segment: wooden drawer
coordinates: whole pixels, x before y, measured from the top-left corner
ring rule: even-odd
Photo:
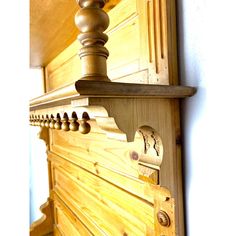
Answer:
[[[54,210],[55,224],[54,235],[73,236],[89,236],[94,235],[90,233],[90,232],[81,222],[63,203],[59,198],[55,198],[54,203]]]
[[[87,226],[93,234],[97,236],[102,235],[125,235],[134,236],[155,235],[154,230],[154,205],[127,192],[97,176],[87,171],[72,164],[65,166],[59,161],[57,161],[52,163],[53,189],[56,202],[58,197],[62,199],[71,211],[75,213],[76,217],[82,222],[82,224]],[[67,228],[70,227],[63,224],[65,223],[63,212],[62,213],[59,207],[55,215],[59,216],[62,222],[60,223],[64,229],[72,231],[76,229]]]

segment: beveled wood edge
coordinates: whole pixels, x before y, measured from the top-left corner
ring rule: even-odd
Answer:
[[[73,100],[86,97],[108,97],[131,98],[171,98],[175,99],[189,97],[193,96],[196,92],[196,88],[187,86],[160,85],[146,84],[121,83],[115,82],[96,81],[92,81],[78,80],[75,84],[73,83],[63,87],[59,89],[54,90],[36,98],[32,99],[30,102],[30,110],[35,110],[58,105],[62,105],[69,104]]]

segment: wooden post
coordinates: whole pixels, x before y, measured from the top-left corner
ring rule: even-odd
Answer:
[[[75,22],[81,33],[78,37],[78,39],[83,46],[79,51],[79,55],[81,60],[82,68],[82,78],[80,79],[87,80],[106,81],[110,81],[107,75],[107,71],[106,60],[109,54],[108,50],[104,46],[108,39],[107,35],[103,33],[107,28],[109,24],[109,20],[108,16],[102,9],[105,4],[105,0],[77,0],[77,2],[81,8],[77,13],[75,17]]]

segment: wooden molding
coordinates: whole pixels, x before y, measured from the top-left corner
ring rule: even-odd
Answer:
[[[32,223],[30,229],[30,236],[49,235],[53,235],[53,200],[49,199],[40,207],[40,209],[43,214],[43,216],[38,220]]]
[[[30,102],[30,110],[34,110],[39,109],[61,105],[71,104],[72,101],[80,98],[97,97],[119,97],[128,98],[132,97],[151,98],[183,98],[193,96],[196,92],[196,88],[187,86],[156,85],[120,83],[109,82],[99,81],[90,81],[78,80],[75,85],[74,83],[47,93],[43,95],[33,99]]]
[[[128,142],[126,148],[129,155],[127,158],[129,158],[135,163],[135,167],[140,174],[140,178],[147,176],[154,183],[158,183],[159,179],[158,172],[160,169],[163,157],[163,146],[161,138],[155,130],[149,126],[142,126],[137,128],[132,140],[127,140],[126,130],[121,130],[113,117],[109,117],[108,111],[103,107],[96,106],[80,107],[76,107],[72,108],[68,106],[62,109],[62,107],[51,109],[44,109],[31,112],[30,119],[30,124],[33,126],[41,126],[41,137],[48,142],[47,136],[49,127],[51,129],[61,130],[65,132],[72,131],[70,132],[77,131],[82,134],[95,133],[102,133],[106,135],[108,139],[113,139],[124,142]]]

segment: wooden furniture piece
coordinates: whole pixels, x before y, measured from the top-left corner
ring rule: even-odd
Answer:
[[[183,199],[182,186],[180,122],[179,113],[179,99],[191,96],[195,93],[195,88],[178,86],[177,69],[175,21],[175,4],[173,0],[134,0],[108,1],[114,7],[109,11],[110,27],[108,16],[102,9],[106,0],[77,0],[80,8],[74,19],[81,33],[78,38],[82,45],[79,49],[77,42],[73,43],[52,60],[43,64],[45,71],[45,94],[30,101],[30,125],[41,127],[40,138],[45,141],[47,149],[50,196],[41,209],[44,214],[42,218],[31,225],[30,235],[91,235],[132,236],[155,235],[159,236],[184,235]],[[110,35],[107,45],[111,54],[106,67],[109,52],[104,46],[108,39],[106,34]],[[78,49],[81,63],[76,54]],[[31,61],[33,65],[35,61],[34,55]]]

